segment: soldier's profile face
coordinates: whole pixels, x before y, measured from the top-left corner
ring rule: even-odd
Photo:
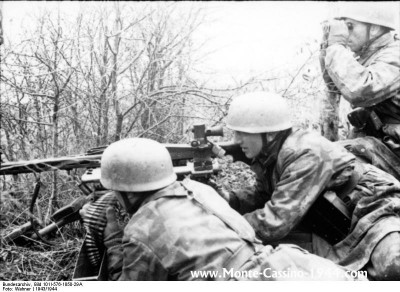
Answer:
[[[361,22],[348,18],[346,18],[345,21],[349,31],[348,45],[350,49],[354,52],[359,52],[369,39],[368,34],[368,24]]]
[[[261,134],[254,134],[236,131],[234,133],[234,141],[239,144],[246,157],[251,159],[255,157],[261,152],[263,145]]]

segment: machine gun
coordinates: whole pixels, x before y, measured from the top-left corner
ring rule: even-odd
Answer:
[[[61,227],[66,224],[76,221],[80,219],[79,211],[87,202],[95,201],[105,193],[108,192],[100,183],[100,163],[102,154],[107,146],[89,149],[84,155],[68,156],[56,158],[39,159],[27,161],[12,162],[2,163],[0,170],[0,175],[13,175],[27,173],[39,173],[47,171],[60,170],[70,170],[80,168],[87,168],[80,180],[78,186],[84,195],[58,210],[51,217],[52,223],[37,231],[35,227],[38,223],[33,219],[3,237],[6,242],[13,242],[33,228],[34,233],[29,238],[37,239]],[[190,144],[164,144],[170,153],[178,179],[188,176],[196,180],[206,181],[214,174],[218,173],[221,170],[215,157],[221,157],[225,155],[232,155],[234,161],[242,161],[249,164],[250,160],[245,156],[238,145],[231,142],[215,143],[210,142],[207,138],[213,136],[223,136],[222,127],[208,128],[203,124],[199,124],[194,126],[192,130],[194,137]],[[32,209],[40,188],[40,182],[37,181],[31,205]]]

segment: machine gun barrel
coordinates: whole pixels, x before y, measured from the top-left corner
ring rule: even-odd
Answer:
[[[26,161],[10,162],[2,163],[0,169],[0,175],[14,175],[26,173],[38,173],[47,171],[64,170],[68,170],[80,168],[85,168],[86,172],[82,176],[80,180],[79,187],[85,196],[77,199],[68,205],[58,210],[51,218],[53,223],[39,230],[35,229],[32,222],[28,222],[5,236],[6,243],[13,241],[29,231],[32,228],[35,233],[30,238],[36,238],[51,232],[64,225],[75,221],[79,219],[79,211],[88,200],[95,200],[107,191],[101,184],[101,171],[100,167],[102,154],[108,146],[101,146],[87,150],[85,154],[52,158],[38,159]],[[238,144],[230,142],[215,143],[208,141],[207,137],[216,136],[223,136],[222,127],[206,128],[204,124],[193,125],[194,138],[190,144],[164,144],[171,156],[174,166],[174,170],[180,180],[188,175],[193,179],[201,181],[207,181],[212,175],[217,174],[220,170],[218,162],[215,158],[220,158],[225,155],[231,155],[234,161],[242,161],[250,165],[251,160],[246,157]]]
[[[78,155],[76,156],[68,156],[56,158],[38,159],[26,161],[22,161],[2,163],[0,170],[0,175],[10,175],[26,173],[37,173],[46,171],[59,170],[69,170],[77,168],[84,168],[99,167],[100,165],[101,155],[92,155],[88,156],[82,155]]]
[[[12,175],[26,173],[38,173],[46,171],[59,170],[69,170],[79,168],[96,168],[100,167],[101,156],[105,148],[96,148],[95,154],[80,155],[55,158],[38,159],[26,161],[9,162],[3,163],[0,168],[0,175]],[[242,161],[249,164],[250,160],[246,158],[238,145],[231,142],[222,142],[224,143],[207,144],[206,147],[194,147],[188,144],[164,144],[170,153],[171,157],[173,161],[186,160],[190,160],[201,155],[215,158],[219,155],[215,151],[215,146],[223,149],[226,155],[232,155],[235,161]]]

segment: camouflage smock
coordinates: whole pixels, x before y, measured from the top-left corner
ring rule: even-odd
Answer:
[[[372,107],[384,123],[400,123],[400,42],[395,36],[390,33],[386,33],[374,41],[362,51],[358,59],[353,55],[355,54],[343,46],[338,44],[330,46],[326,49],[325,66],[329,75],[345,99],[351,103],[353,107]]]
[[[330,261],[309,253],[305,250],[295,245],[280,245],[274,249],[270,246],[264,246],[257,240],[253,229],[243,217],[232,209],[211,187],[185,178],[184,182],[176,182],[145,199],[138,211],[134,214],[125,228],[122,243],[108,249],[108,266],[111,280],[294,280],[353,280],[343,268]],[[191,271],[218,272],[221,277],[200,277],[192,275]],[[258,275],[252,278],[246,274],[224,274],[222,269],[236,271],[252,271]],[[288,272],[289,277],[283,275]]]
[[[256,185],[252,188],[231,192],[230,205],[241,213],[255,230],[257,235],[266,243],[276,241],[284,237],[297,226],[320,194],[329,189],[333,190],[343,182],[344,174],[356,164],[355,156],[339,145],[331,142],[318,134],[306,131],[298,130],[292,132],[281,142],[266,150],[254,160],[251,166],[256,175]],[[400,183],[391,176],[368,164],[363,164],[361,178],[355,188],[348,196],[351,200],[350,205],[352,212],[352,225],[350,234],[324,254],[318,254],[353,270],[361,269],[369,260],[371,252],[380,239],[390,232],[400,231]]]
[[[190,271],[221,271],[223,267],[233,266],[237,268],[255,253],[257,246],[261,247],[260,243],[255,237],[254,231],[244,218],[232,209],[211,187],[191,180],[185,180],[185,182],[176,182],[145,199],[138,211],[134,214],[125,228],[122,243],[123,256],[122,273],[113,275],[110,279],[127,280],[209,280],[205,278],[193,278]],[[110,264],[115,269],[115,262],[120,259],[119,250],[110,249],[108,253]]]

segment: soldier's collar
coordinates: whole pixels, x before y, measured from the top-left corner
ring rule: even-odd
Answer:
[[[386,46],[393,41],[394,37],[393,36],[390,32],[388,32],[384,34],[371,41],[368,42],[362,49],[360,55],[361,58],[364,58],[366,54],[377,51],[378,50],[381,48]]]
[[[275,164],[276,161],[281,148],[283,144],[287,138],[292,132],[292,129],[288,129],[281,132],[275,139],[275,140],[270,143],[266,142],[265,134],[263,134],[263,141],[264,145],[262,150],[260,154],[255,158],[255,161],[257,161],[263,165],[265,167]]]
[[[153,201],[163,197],[182,197],[186,196],[186,191],[177,181],[173,183],[162,189],[161,189],[147,197],[142,203],[141,206],[142,206],[151,201]]]

